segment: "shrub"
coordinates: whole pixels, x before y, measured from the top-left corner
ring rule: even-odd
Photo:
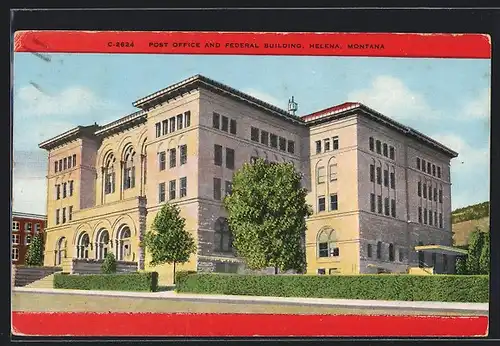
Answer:
[[[43,266],[43,258],[44,248],[42,234],[39,233],[35,235],[28,248],[25,261],[27,266]]]
[[[246,275],[224,274],[197,274],[183,273],[177,280],[176,291],[180,292],[239,295],[330,298],[343,299],[422,301],[473,302],[488,302],[489,292],[489,281],[488,276],[448,275],[440,275],[420,276],[403,274],[399,275],[354,275],[350,276],[338,275],[324,276],[302,275]]]
[[[107,253],[107,254],[101,266],[101,272],[104,274],[111,274],[116,272],[116,261],[115,256],[111,253]]]
[[[153,292],[157,291],[158,285],[158,272],[140,272],[142,273],[110,274],[76,275],[60,274],[58,273],[54,275],[54,288],[90,290],[105,290],[128,291],[149,291]]]

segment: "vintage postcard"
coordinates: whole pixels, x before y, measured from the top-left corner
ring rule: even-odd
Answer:
[[[491,44],[489,36],[478,34],[439,34],[158,32],[21,31],[14,34],[13,73],[13,203],[11,236],[13,334],[47,336],[235,336],[460,337],[485,336],[488,332],[489,266],[489,165]]]

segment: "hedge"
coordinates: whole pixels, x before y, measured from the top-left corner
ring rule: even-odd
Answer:
[[[54,288],[90,290],[105,290],[128,291],[157,291],[158,285],[158,272],[133,272],[135,273],[117,274],[102,274],[80,275],[72,275],[65,273],[59,273],[54,275]]]
[[[303,275],[247,275],[225,274],[197,274],[178,272],[176,283],[176,292],[193,293],[289,297],[303,297],[349,299],[419,301],[472,302],[489,302],[489,277],[484,275],[437,275],[421,276],[404,274],[398,275],[354,275],[350,276],[338,275],[321,276]]]

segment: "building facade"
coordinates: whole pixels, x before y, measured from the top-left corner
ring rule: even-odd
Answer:
[[[40,147],[47,150],[49,163],[47,201],[48,220],[45,265],[62,266],[65,271],[83,272],[93,264],[99,264],[108,252],[113,252],[119,261],[130,270],[143,269],[159,271],[161,285],[172,282],[172,268],[168,265],[150,268],[148,252],[138,245],[164,202],[176,203],[197,243],[197,253],[180,269],[223,272],[239,272],[245,269],[242,261],[234,256],[226,213],[222,204],[223,196],[231,192],[232,175],[244,164],[260,157],[272,162],[291,162],[303,175],[303,183],[309,189],[308,201],[315,212],[308,220],[306,239],[308,273],[362,273],[380,270],[403,271],[411,265],[431,261],[438,268],[446,258],[420,259],[412,249],[419,243],[451,245],[449,161],[457,154],[429,138],[358,103],[348,103],[302,117],[296,116],[216,81],[197,75],[134,102],[139,111],[106,125],[80,126],[42,143]]]
[[[44,215],[17,212],[13,212],[12,215],[11,250],[11,256],[12,264],[17,265],[21,265],[25,264],[26,254],[29,246],[35,235],[44,233],[46,227],[47,217]]]

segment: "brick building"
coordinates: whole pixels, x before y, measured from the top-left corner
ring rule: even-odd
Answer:
[[[44,234],[47,223],[47,217],[44,215],[16,212],[12,212],[12,222],[11,245],[12,245],[11,254],[12,264],[20,265],[24,264],[27,250],[30,243],[35,235],[40,233]]]
[[[309,190],[308,203],[313,206],[314,214],[307,221],[306,245],[308,274],[340,273],[344,274],[369,273],[381,271],[403,272],[414,266],[430,265],[439,272],[451,272],[453,268],[446,256],[414,251],[416,246],[452,246],[451,218],[450,160],[458,154],[434,140],[359,103],[346,103],[300,117],[203,76],[197,75],[133,102],[138,111],[105,125],[79,126],[40,144],[47,151],[49,160],[47,202],[48,221],[45,264],[60,266],[67,271],[79,272],[90,263],[98,265],[108,252],[113,252],[120,263],[136,268],[159,271],[161,285],[172,281],[171,267],[167,265],[150,268],[148,255],[139,245],[144,233],[151,225],[157,212],[165,201],[177,203],[186,222],[186,229],[192,232],[197,242],[198,250],[188,263],[178,269],[205,271],[232,272],[244,270],[244,263],[233,255],[230,232],[222,202],[224,194],[230,193],[233,172],[259,156],[271,162],[290,162],[303,173],[304,185]]]

